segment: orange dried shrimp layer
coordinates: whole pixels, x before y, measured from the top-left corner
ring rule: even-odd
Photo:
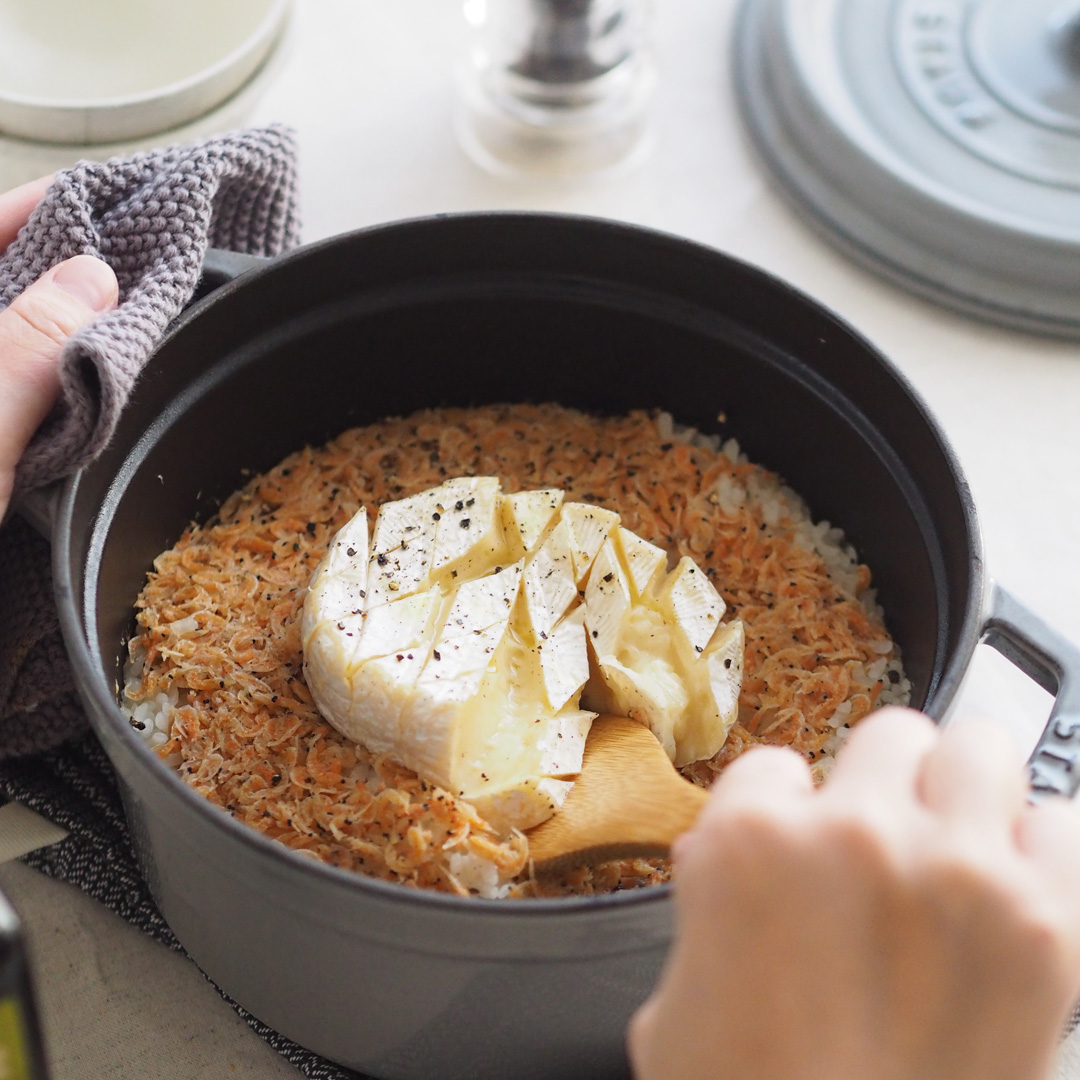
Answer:
[[[704,786],[732,759],[759,741],[792,746],[814,762],[835,732],[828,720],[847,701],[849,725],[874,708],[883,682],[867,686],[860,673],[883,655],[886,631],[857,596],[830,577],[820,556],[794,542],[792,523],[748,500],[735,510],[716,493],[726,484],[776,483],[770,473],[713,449],[663,437],[653,414],[598,418],[553,405],[429,410],[348,431],[322,449],[303,449],[229,498],[213,522],[190,526],[173,549],[159,556],[137,603],[139,631],[129,648],[144,667],[133,702],[175,689],[180,693],[168,741],[157,750],[202,795],[268,836],[330,864],[413,886],[468,893],[447,866],[449,853],[475,854],[494,861],[515,896],[603,892],[667,881],[666,861],[625,860],[582,869],[543,884],[529,878],[527,837],[501,838],[467,803],[340,735],[319,716],[303,679],[299,624],[306,587],[332,536],[364,504],[373,520],[380,503],[413,494],[459,475],[494,475],[508,491],[550,486],[619,512],[626,527],[677,556],[690,555],[704,568],[748,633],[739,721],[716,757],[684,771]],[[869,586],[869,571],[858,566],[856,593]]]

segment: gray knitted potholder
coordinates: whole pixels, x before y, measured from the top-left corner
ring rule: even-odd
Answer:
[[[0,256],[0,311],[50,267],[76,254],[90,254],[106,260],[116,273],[120,291],[119,305],[70,339],[61,356],[61,397],[22,458],[16,477],[16,494],[42,486],[71,473],[95,457],[109,440],[141,369],[167,327],[193,295],[208,245],[272,257],[298,242],[294,139],[291,130],[276,126],[221,135],[198,142],[101,162],[83,162],[59,174],[14,242]],[[48,545],[15,518],[0,528],[0,759],[51,748],[87,726],[70,678],[51,595]]]
[[[208,246],[263,255],[277,255],[298,241],[293,135],[287,128],[252,129],[102,163],[84,162],[59,174],[24,228],[0,259],[0,310],[56,263],[78,254],[92,254],[111,264],[120,286],[120,305],[75,336],[65,348],[62,361],[60,402],[36,436],[20,464],[15,491],[37,487],[66,475],[92,459],[108,441],[140,370],[165,329],[191,297],[199,278],[203,256]]]

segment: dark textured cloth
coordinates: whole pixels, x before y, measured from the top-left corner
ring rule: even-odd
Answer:
[[[117,276],[121,296],[117,307],[74,336],[61,353],[61,398],[36,435],[18,467],[16,493],[37,488],[72,473],[96,455],[108,441],[142,367],[165,330],[194,293],[208,245],[259,255],[276,256],[298,240],[294,141],[288,128],[246,130],[105,162],[83,162],[59,174],[15,241],[0,256],[0,310],[53,265],[77,254],[92,254],[109,262]],[[54,747],[86,725],[74,693],[53,604],[48,546],[14,518],[0,529],[0,759]]]
[[[84,729],[87,722],[75,691],[52,595],[49,544],[21,519],[14,517],[0,531],[0,725],[0,758],[23,755],[57,744]]]

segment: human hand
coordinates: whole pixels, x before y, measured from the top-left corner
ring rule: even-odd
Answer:
[[[116,306],[118,295],[117,279],[108,264],[91,256],[81,255],[56,265],[15,299],[7,308],[0,312],[0,517],[2,521],[12,493],[16,466],[29,441],[54,404],[59,388],[58,360],[65,341],[100,314]],[[50,177],[0,195],[0,254],[10,244],[48,188]]]
[[[1005,1080],[1045,1078],[1070,1009],[1080,995],[1080,814],[1063,799],[1030,807],[1019,753],[1003,730],[967,722],[939,732],[924,716],[907,710],[885,708],[854,729],[827,782],[815,791],[803,760],[787,749],[760,748],[735,761],[721,777],[696,826],[675,848],[676,940],[659,986],[630,1024],[629,1049],[637,1080]]]

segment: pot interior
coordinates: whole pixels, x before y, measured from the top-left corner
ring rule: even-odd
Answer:
[[[871,568],[890,631],[901,646],[915,705],[940,713],[934,691],[962,642],[963,624],[978,589],[978,540],[966,487],[937,428],[904,380],[870,346],[830,313],[767,274],[686,241],[614,223],[536,214],[490,214],[430,219],[379,227],[314,245],[227,285],[191,310],[177,325],[147,368],[108,452],[80,477],[72,503],[69,578],[101,677],[115,686],[136,598],[154,557],[173,543],[191,519],[208,517],[226,495],[303,444],[322,442],[351,426],[433,405],[555,401],[600,413],[664,408],[679,422],[737,438],[751,459],[775,470],[808,501],[814,517],[840,526]],[[116,715],[96,718],[116,730],[124,721]]]

